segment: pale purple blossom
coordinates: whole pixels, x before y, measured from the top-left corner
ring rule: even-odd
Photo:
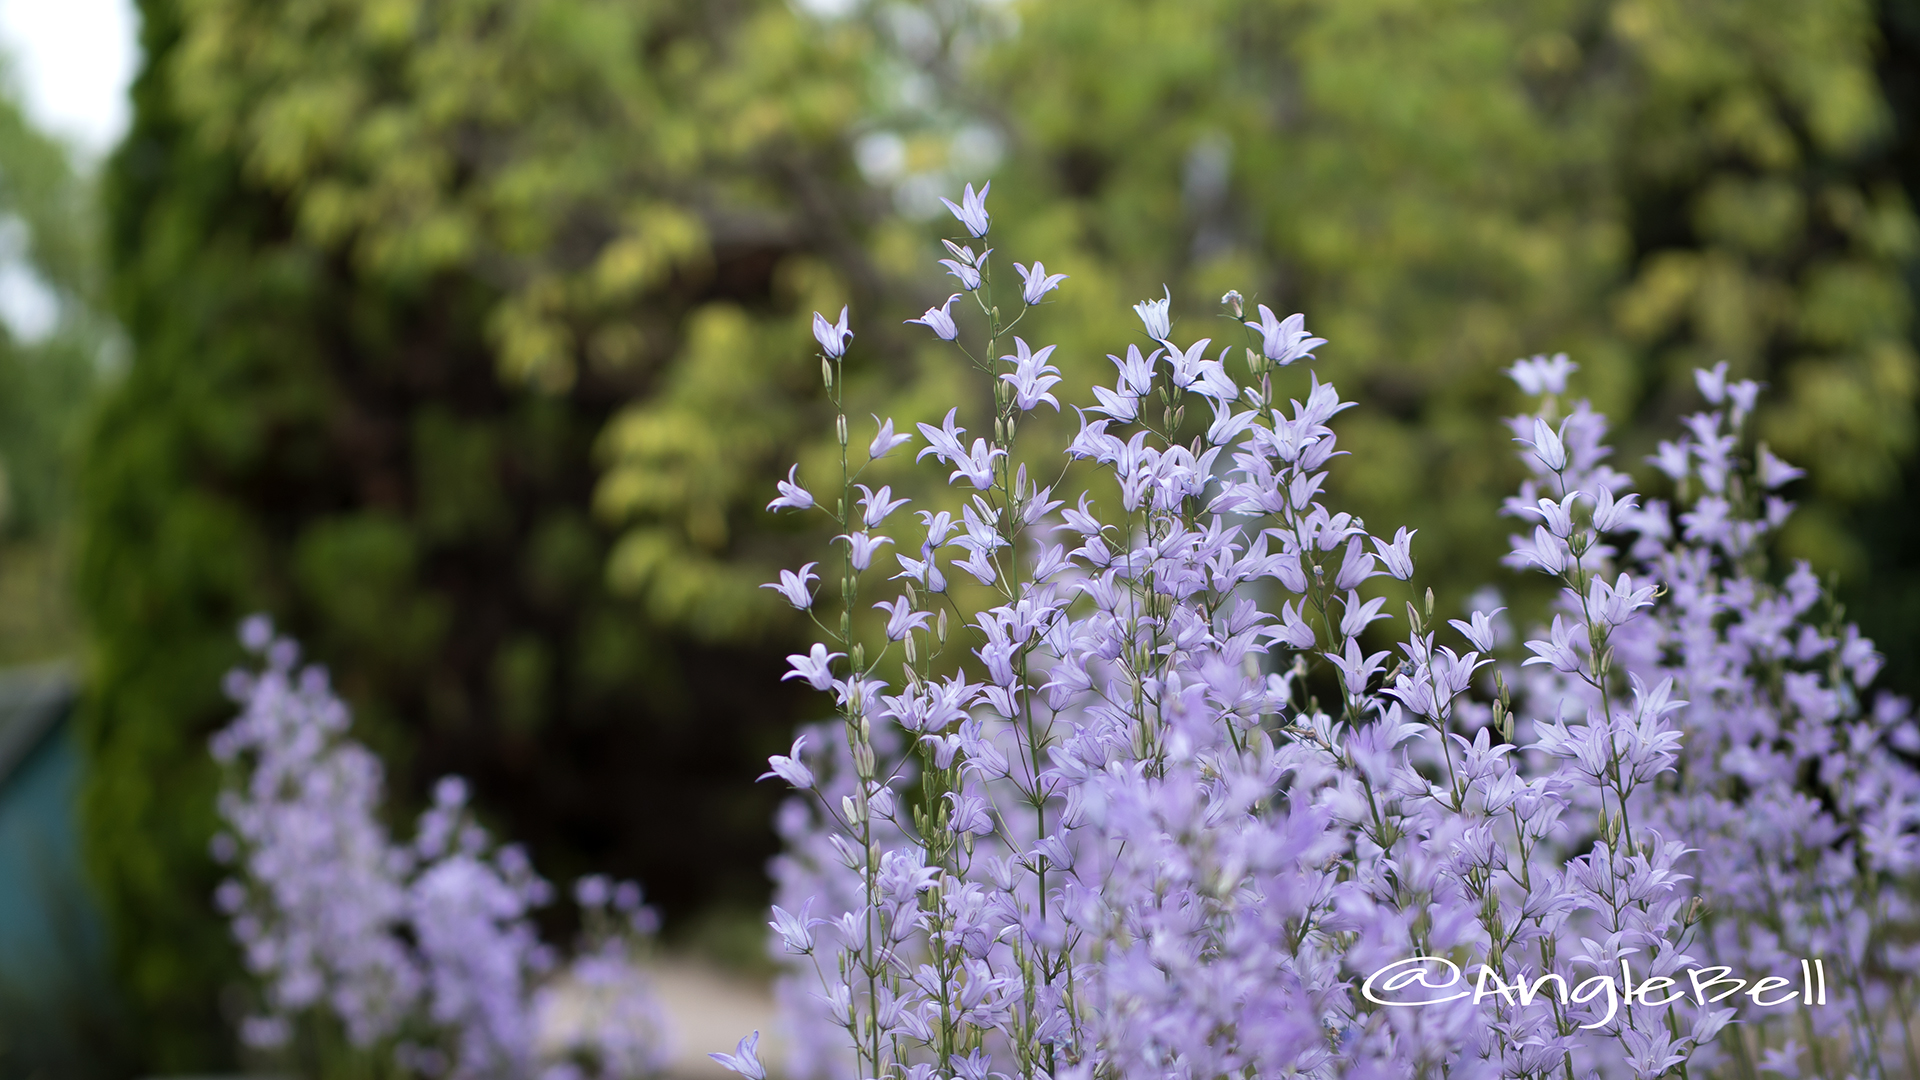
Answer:
[[[976,192],[970,183],[965,186],[961,204],[957,205],[942,196],[941,200],[953,214],[968,230],[974,238],[984,237],[989,230],[990,220],[985,207],[985,200],[992,184],[989,180]]]
[[[797,464],[792,466],[786,479],[777,483],[778,497],[767,505],[766,510],[771,511],[786,509],[808,509],[814,505],[813,496],[797,481]]]
[[[497,846],[467,811],[467,786],[456,777],[441,778],[409,844],[394,844],[380,824],[381,773],[375,757],[348,736],[349,716],[319,668],[294,671],[298,649],[257,615],[242,625],[242,644],[267,659],[264,671],[234,671],[227,684],[242,713],[212,740],[213,755],[231,771],[219,802],[227,854],[237,874],[218,888],[215,901],[229,917],[249,971],[262,982],[264,1012],[242,1019],[241,1035],[250,1046],[278,1046],[322,1013],[362,1051],[386,1045],[397,1067],[474,1080],[500,1076],[616,1080],[650,1073],[664,1065],[667,1034],[650,982],[633,961],[634,939],[652,931],[635,886],[595,876],[581,879],[574,892],[583,908],[630,898],[627,925],[586,942],[570,959],[540,942],[530,912],[552,900],[552,889],[517,846]],[[592,1006],[556,1008],[557,999],[591,985]],[[583,1025],[567,1020],[597,1011],[605,1022]]]
[[[1042,263],[1035,261],[1030,268],[1018,263],[1014,264],[1023,281],[1023,299],[1026,304],[1031,305],[1040,303],[1048,293],[1056,289],[1061,281],[1067,280],[1068,275],[1062,274],[1047,275]]]
[[[848,325],[849,309],[844,305],[836,323],[829,323],[823,315],[816,311],[813,317],[813,333],[828,359],[837,359],[843,355],[848,341],[854,336]]]
[[[808,562],[797,572],[786,570],[779,571],[780,578],[779,582],[762,584],[761,588],[774,589],[795,608],[805,610],[811,607],[813,602],[811,582],[819,580],[818,575],[812,572],[818,562]]]
[[[961,294],[952,294],[943,305],[928,308],[920,319],[905,320],[909,324],[921,324],[929,328],[942,340],[951,341],[955,339],[958,331],[950,310],[953,303],[958,300]]]
[[[1288,366],[1301,358],[1312,358],[1312,350],[1325,343],[1325,339],[1311,336],[1304,327],[1304,314],[1296,313],[1283,320],[1278,318],[1267,305],[1261,304],[1257,307],[1261,318],[1258,322],[1248,321],[1244,324],[1261,333],[1263,356],[1281,366]]]
[[[1332,420],[1351,405],[1315,374],[1303,399],[1281,409],[1268,372],[1241,391],[1205,349],[1167,346],[1169,296],[1135,308],[1162,351],[1130,349],[1065,449],[1088,488],[1040,489],[1029,477],[1039,463],[996,414],[995,443],[965,440],[957,409],[919,429],[955,491],[945,509],[918,511],[925,539],[899,532],[904,593],[842,637],[831,631],[787,673],[833,694],[836,719],[812,728],[802,792],[781,810],[772,929],[789,960],[778,993],[792,1033],[793,1077],[1014,1080],[1108,1077],[1616,1077],[1725,1071],[1718,1035],[1735,1019],[1769,1066],[1799,1068],[1797,1012],[1592,997],[1529,1008],[1508,995],[1630,964],[1636,983],[1712,964],[1797,977],[1799,958],[1824,957],[1838,1007],[1810,1014],[1831,1063],[1899,1059],[1896,992],[1920,971],[1920,917],[1903,882],[1920,864],[1920,731],[1906,702],[1868,687],[1884,659],[1837,618],[1811,570],[1755,571],[1789,507],[1763,491],[1791,470],[1747,440],[1755,391],[1708,372],[1709,403],[1658,456],[1677,501],[1643,500],[1609,460],[1605,417],[1565,395],[1571,361],[1537,356],[1508,370],[1522,390],[1554,399],[1507,423],[1529,476],[1503,508],[1524,523],[1505,562],[1553,586],[1542,627],[1516,634],[1496,593],[1476,593],[1462,619],[1442,619],[1414,582],[1414,532],[1376,530],[1333,502],[1327,478],[1341,451]],[[1420,956],[1482,972],[1504,991],[1415,1010],[1372,1008],[1358,988],[1369,972]],[[1208,436],[1180,444],[1138,421],[1162,356],[1172,387],[1210,399]],[[1261,312],[1270,360],[1304,349],[1304,325]],[[944,591],[941,550],[980,587]],[[858,644],[870,668],[834,679],[832,663]],[[749,1075],[763,1068],[747,1042],[722,1061]],[[1044,359],[1022,346],[1037,402]],[[800,765],[798,744],[771,772]]]

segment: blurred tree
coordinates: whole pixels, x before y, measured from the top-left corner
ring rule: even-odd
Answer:
[[[1319,368],[1368,405],[1346,417],[1342,444],[1355,454],[1335,480],[1372,515],[1423,527],[1420,557],[1459,593],[1502,576],[1493,563],[1511,526],[1492,512],[1518,473],[1498,417],[1519,400],[1498,369],[1524,353],[1566,350],[1583,366],[1575,390],[1625,422],[1621,465],[1632,469],[1695,400],[1690,369],[1719,362],[1772,385],[1760,429],[1776,450],[1811,469],[1784,552],[1858,582],[1870,555],[1844,525],[1852,509],[1890,495],[1915,446],[1911,296],[1900,275],[1920,235],[1908,200],[1884,164],[1896,130],[1876,77],[1877,11],[1864,0],[1812,5],[1783,0],[1579,0],[1404,3],[1397,0],[1055,0],[1039,4],[876,3],[861,9],[892,56],[892,78],[860,144],[860,161],[910,209],[931,208],[925,192],[995,175],[996,249],[1015,260],[1039,252],[1074,278],[1044,325],[1076,381],[1109,377],[1097,357],[1118,347],[1110,315],[1171,281],[1184,336],[1237,340],[1215,302],[1230,287],[1285,312],[1302,309],[1327,345]],[[918,277],[928,297],[946,293],[914,260],[888,269]],[[968,163],[982,144],[1007,149],[1004,167]]]
[[[1326,345],[1318,368],[1367,405],[1344,418],[1343,445],[1353,453],[1334,480],[1371,516],[1424,529],[1418,553],[1451,604],[1485,582],[1512,582],[1495,563],[1514,524],[1494,512],[1519,472],[1499,417],[1520,400],[1499,369],[1526,353],[1567,350],[1583,367],[1574,389],[1623,422],[1620,463],[1663,489],[1643,459],[1697,401],[1690,370],[1726,360],[1735,375],[1769,382],[1761,436],[1812,474],[1790,493],[1803,503],[1781,551],[1856,584],[1897,552],[1901,466],[1916,459],[1911,292],[1902,278],[1920,231],[1888,159],[1899,135],[1878,78],[1882,44],[1874,7],[1862,0],[1808,6],[1785,0],[1549,0],[1408,4],[1392,0],[1056,0],[1022,5],[959,0],[872,0],[827,24],[868,27],[878,50],[854,154],[904,214],[871,234],[875,262],[900,291],[896,310],[865,312],[859,328],[884,328],[952,291],[928,259],[924,226],[955,231],[935,195],[995,176],[993,246],[1008,260],[1042,256],[1073,279],[1024,330],[1056,343],[1070,385],[1112,379],[1102,356],[1139,337],[1113,315],[1170,282],[1183,339],[1242,340],[1215,300],[1232,287],[1285,313],[1302,309]],[[733,466],[686,456],[717,391],[758,416],[721,370],[745,372],[739,351],[717,346],[684,367],[698,383],[630,407],[608,432],[615,464],[601,488],[603,506],[637,508],[687,489],[754,502],[764,486],[708,482]],[[868,399],[919,420],[967,397],[931,344],[888,363]],[[644,519],[614,556],[640,568],[680,564]],[[1854,528],[1855,514],[1885,504],[1897,515]]]
[[[31,126],[10,88],[0,95],[0,283],[8,318],[0,323],[0,664],[48,659],[72,653],[79,645],[78,620],[68,589],[71,492],[84,413],[106,372],[110,328],[100,311],[91,183],[76,170],[69,148]],[[11,86],[9,66],[0,58],[0,85]]]
[[[665,360],[706,346],[741,350],[758,419],[720,452],[725,495],[771,467],[769,448],[795,420],[783,403],[815,377],[775,362],[798,353],[812,305],[861,277],[841,136],[854,108],[859,34],[805,32],[784,3],[607,0],[143,0],[144,50],[133,129],[108,169],[112,298],[132,343],[131,366],[93,431],[82,497],[86,534],[79,576],[96,646],[84,731],[93,766],[84,802],[92,864],[103,885],[127,985],[143,1014],[150,1069],[214,1068],[232,1054],[218,1004],[238,967],[210,897],[219,872],[207,856],[216,777],[205,740],[229,713],[218,691],[239,617],[266,609],[325,661],[405,793],[448,771],[471,777],[501,833],[529,843],[541,870],[563,879],[590,868],[639,877],[674,924],[715,901],[759,902],[775,792],[750,784],[795,718],[779,674],[788,629],[751,585],[706,590],[698,561],[680,560],[617,596],[603,573],[613,532],[591,512],[596,437],[617,406],[699,377]],[[677,502],[676,534],[708,559],[754,560],[754,534],[697,487]]]

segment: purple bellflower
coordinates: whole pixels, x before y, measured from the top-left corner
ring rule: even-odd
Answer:
[[[985,200],[992,183],[988,182],[976,193],[970,182],[965,187],[961,204],[957,205],[942,196],[941,200],[953,214],[968,230],[971,236],[977,238],[984,237],[989,230],[990,221],[985,206]]]
[[[865,506],[864,534],[894,537],[902,591],[874,604],[872,571],[847,561],[823,596],[848,605],[787,674],[829,694],[834,714],[769,763],[797,792],[779,811],[772,932],[795,1079],[1006,1080],[1238,1077],[1656,1077],[1779,1073],[1886,1077],[1904,1059],[1919,963],[1920,730],[1906,701],[1870,686],[1884,659],[1838,613],[1810,568],[1769,566],[1770,541],[1791,509],[1775,492],[1799,474],[1748,436],[1759,385],[1709,370],[1698,383],[1707,404],[1657,456],[1660,498],[1609,464],[1605,418],[1568,394],[1575,366],[1563,356],[1518,361],[1507,373],[1538,408],[1506,421],[1527,477],[1503,508],[1521,524],[1505,562],[1556,590],[1533,630],[1519,634],[1491,589],[1447,620],[1417,581],[1413,530],[1375,531],[1327,494],[1345,403],[1332,385],[1284,369],[1315,358],[1304,318],[1244,320],[1265,362],[1242,387],[1206,348],[1168,346],[1170,296],[1134,307],[1159,350],[1113,357],[1118,381],[1094,388],[1060,463],[1018,434],[1040,401],[1059,406],[1049,347],[983,342],[993,412],[968,421],[993,437],[966,440],[958,406],[922,434],[919,525],[891,529],[850,461],[838,506]],[[718,1062],[755,1080],[766,1074],[752,1035]],[[1205,434],[1162,430],[1190,396],[1207,403]],[[1755,1004],[1760,978],[1791,987],[1792,1008]],[[950,248],[951,264],[982,275],[986,258]],[[1041,487],[1033,476],[1071,476],[1073,488]]]

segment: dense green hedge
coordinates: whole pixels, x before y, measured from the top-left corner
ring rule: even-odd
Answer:
[[[774,795],[750,782],[795,721],[794,699],[778,681],[784,621],[761,622],[722,641],[669,632],[642,604],[609,593],[603,570],[611,530],[592,516],[596,439],[612,410],[655,385],[690,308],[715,303],[798,328],[772,271],[820,245],[761,174],[823,169],[813,133],[778,117],[729,146],[680,145],[690,114],[653,124],[637,98],[711,87],[729,75],[698,58],[780,6],[602,2],[383,4],[147,3],[134,128],[108,170],[113,304],[132,342],[132,364],[97,416],[84,481],[81,586],[94,637],[84,732],[93,765],[83,805],[90,849],[153,1070],[209,1070],[227,1060],[235,956],[211,904],[215,774],[205,739],[231,713],[219,690],[241,616],[267,610],[329,666],[407,803],[437,774],[466,774],[503,834],[529,843],[542,870],[563,879],[591,868],[639,877],[672,920],[717,901],[758,902]],[[803,84],[815,59],[794,55],[786,81]]]

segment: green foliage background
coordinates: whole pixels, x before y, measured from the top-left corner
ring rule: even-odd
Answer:
[[[80,583],[91,630],[89,841],[154,1069],[211,1068],[231,1054],[218,1002],[236,967],[210,903],[213,772],[204,739],[227,715],[217,689],[239,616],[268,609],[331,666],[407,801],[440,772],[471,775],[495,821],[559,878],[592,866],[639,874],[674,917],[757,894],[771,795],[748,782],[805,708],[777,690],[780,659],[801,625],[757,586],[816,541],[759,511],[787,460],[825,476],[809,313],[854,305],[851,400],[908,422],[981,405],[946,351],[899,324],[951,290],[930,264],[930,236],[953,231],[929,195],[992,176],[997,253],[1073,276],[1021,334],[1058,343],[1071,388],[1112,377],[1103,356],[1135,339],[1126,306],[1171,285],[1180,336],[1233,339],[1213,300],[1235,287],[1329,337],[1319,368],[1364,404],[1343,419],[1341,493],[1373,520],[1421,527],[1418,555],[1448,604],[1491,580],[1508,526],[1492,513],[1517,474],[1498,417],[1518,402],[1499,369],[1524,353],[1567,350],[1583,366],[1575,387],[1615,417],[1631,469],[1693,404],[1689,369],[1719,360],[1774,387],[1760,425],[1776,451],[1813,469],[1782,555],[1807,557],[1854,588],[1899,677],[1914,678],[1914,218],[1912,5],[1774,0],[1090,0],[874,2],[826,19],[774,0],[142,0],[146,54],[133,131],[108,169],[110,300],[132,344],[132,364],[95,419],[82,491]]]
[[[10,89],[0,95],[0,243],[8,260],[37,280],[53,307],[45,334],[28,341],[0,324],[0,664],[42,661],[70,654],[77,647],[80,629],[68,588],[72,492],[86,407],[103,380],[110,362],[111,327],[99,314],[99,282],[93,186],[75,169],[69,149],[31,125]],[[0,80],[11,79],[9,66],[0,61]]]

